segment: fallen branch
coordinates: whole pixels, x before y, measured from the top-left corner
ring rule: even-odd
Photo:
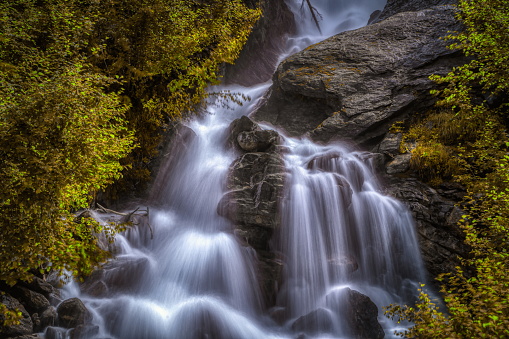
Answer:
[[[124,217],[122,221],[122,223],[126,223],[131,222],[131,219],[140,208],[141,207],[137,207],[136,209],[129,213],[124,213],[116,211],[106,208],[98,203],[95,204],[100,208],[97,209],[105,213],[109,213],[119,215]],[[149,222],[147,222],[147,224],[151,233],[151,239],[153,239],[154,235],[153,230]],[[149,207],[147,206],[145,211],[141,211],[143,212],[147,212],[143,215],[149,217]]]

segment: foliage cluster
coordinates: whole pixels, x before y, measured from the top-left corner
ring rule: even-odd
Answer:
[[[466,212],[460,223],[466,235],[466,243],[471,249],[470,257],[462,259],[462,267],[457,267],[455,272],[442,275],[439,279],[444,283],[441,291],[447,309],[442,310],[422,289],[417,303],[412,306],[391,305],[386,312],[389,316],[412,321],[414,326],[398,335],[413,338],[509,338],[509,252],[509,138],[507,134],[507,112],[509,88],[509,54],[509,2],[501,0],[460,0],[459,5],[459,18],[465,25],[465,31],[447,37],[457,42],[450,47],[462,49],[466,55],[473,57],[470,62],[454,70],[444,77],[434,76],[434,80],[447,86],[441,92],[437,110],[419,124],[410,129],[407,138],[416,139],[419,145],[414,151],[413,165],[415,169],[422,167],[418,173],[424,179],[438,185],[442,179],[453,179],[463,184],[468,192],[462,207]]]
[[[109,255],[98,247],[95,233],[105,231],[98,223],[86,218],[76,220],[72,212],[87,207],[94,193],[123,177],[142,177],[147,175],[146,164],[154,154],[162,129],[169,120],[178,118],[206,96],[206,86],[217,81],[219,65],[234,61],[260,12],[246,8],[239,0],[216,1],[152,0],[8,0],[0,3],[0,158],[0,184],[0,279],[12,284],[21,279],[29,279],[34,272],[42,274],[50,270],[66,270],[77,275],[86,274]]]

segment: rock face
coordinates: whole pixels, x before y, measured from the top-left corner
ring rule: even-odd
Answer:
[[[383,20],[398,13],[405,12],[414,11],[418,11],[429,8],[434,6],[443,5],[456,4],[458,0],[388,0],[386,5],[384,9],[378,18],[374,22],[382,21]]]
[[[295,29],[293,14],[289,9],[284,0],[245,0],[244,2],[252,8],[261,7],[263,13],[261,18],[256,24],[247,42],[234,65],[227,65],[225,72],[225,82],[239,84],[247,86],[267,81],[271,78],[279,60],[279,56],[286,46],[286,38],[294,33]]]
[[[427,269],[431,276],[435,277],[441,273],[452,272],[459,263],[458,256],[464,256],[468,255],[468,248],[463,244],[464,236],[457,224],[463,213],[455,204],[464,193],[460,187],[445,184],[440,188],[436,190],[412,178],[403,178],[391,177],[389,181],[389,193],[406,204],[413,214],[416,225],[422,255]]]
[[[228,191],[218,204],[218,213],[232,221],[235,226],[235,233],[245,244],[254,248],[257,252],[260,262],[260,272],[262,284],[267,300],[274,297],[274,285],[278,278],[280,268],[273,255],[269,250],[269,241],[275,229],[279,227],[278,203],[283,191],[285,171],[284,163],[279,145],[279,135],[274,131],[262,131],[259,126],[245,116],[232,122],[229,128],[228,144],[238,150],[241,154],[230,166],[227,185]]]
[[[454,17],[455,9],[451,6],[439,6],[415,12],[399,13],[386,20],[357,30],[341,33],[290,57],[280,64],[273,78],[274,83],[265,104],[253,115],[256,120],[265,121],[282,128],[294,136],[309,134],[314,140],[326,142],[335,139],[350,139],[361,144],[373,144],[381,139],[391,124],[412,114],[429,108],[435,102],[428,92],[434,85],[428,78],[431,74],[445,74],[461,62],[440,38],[450,31],[458,30],[460,26]]]

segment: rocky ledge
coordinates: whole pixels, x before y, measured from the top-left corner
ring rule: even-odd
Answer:
[[[246,245],[255,249],[260,260],[259,271],[261,285],[268,304],[272,304],[276,290],[275,286],[279,279],[281,265],[269,248],[269,242],[275,230],[279,229],[280,219],[278,208],[278,202],[282,196],[285,177],[285,167],[281,151],[279,134],[271,130],[263,130],[248,117],[244,116],[230,123],[227,146],[235,149],[240,155],[230,166],[227,187],[229,191],[224,195],[218,205],[218,213],[233,222],[235,235]]]
[[[432,8],[413,12],[400,13],[378,23],[359,29],[342,33],[314,45],[288,58],[280,64],[273,78],[273,85],[265,103],[253,116],[254,120],[267,122],[285,130],[292,136],[307,134],[317,141],[327,142],[336,139],[350,139],[361,145],[372,145],[379,141],[395,121],[404,119],[416,113],[426,111],[435,101],[428,91],[435,85],[428,77],[433,74],[445,74],[462,61],[458,54],[447,48],[447,42],[439,38],[461,28],[455,17],[455,8],[451,6],[437,6]]]

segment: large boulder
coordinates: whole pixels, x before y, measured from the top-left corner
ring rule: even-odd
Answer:
[[[65,300],[59,305],[57,309],[59,326],[66,328],[74,328],[80,325],[84,325],[90,323],[92,319],[92,315],[80,299],[76,298],[72,298]]]
[[[273,78],[273,84],[266,101],[254,115],[255,120],[268,122],[284,129],[292,136],[308,134],[315,140],[325,142],[335,139],[351,139],[358,143],[370,145],[380,140],[394,122],[431,107],[435,101],[428,91],[436,85],[428,77],[433,74],[445,74],[464,61],[447,47],[447,42],[439,38],[461,28],[455,17],[455,8],[451,6],[438,6],[415,12],[399,13],[381,22],[352,31],[345,32],[332,37],[288,58],[280,64]]]
[[[0,294],[0,303],[4,305],[8,310],[21,312],[22,316],[20,320],[19,324],[6,326],[0,325],[0,338],[7,338],[25,335],[31,334],[33,331],[33,325],[32,320],[29,314],[21,303],[17,299],[6,293],[2,293],[4,294]],[[4,316],[0,313],[0,324],[2,324],[4,320]]]

